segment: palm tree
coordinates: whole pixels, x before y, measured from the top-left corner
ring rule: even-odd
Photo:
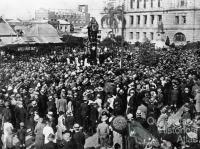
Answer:
[[[125,24],[123,26],[124,29],[126,22],[124,17],[124,20],[122,15],[123,15],[122,11],[123,12],[122,6],[119,6],[115,8],[114,7],[110,7],[110,8],[105,7],[104,10],[105,15],[101,18],[101,25],[103,29],[104,27],[104,23],[111,28],[113,33],[117,31],[118,31],[118,21],[122,21],[123,18],[124,23],[121,24]]]

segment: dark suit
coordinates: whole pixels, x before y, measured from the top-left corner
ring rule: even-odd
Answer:
[[[44,145],[44,149],[57,149],[57,147],[56,143],[52,142],[50,142]]]
[[[62,147],[58,148],[61,149],[76,149],[76,145],[74,141],[73,140],[69,141],[68,142],[63,140],[62,143]]]
[[[81,132],[75,132],[73,136],[73,138],[75,142],[77,149],[84,149],[85,141],[85,135]]]

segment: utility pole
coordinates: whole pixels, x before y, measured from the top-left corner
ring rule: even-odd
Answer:
[[[122,2],[122,27],[121,31],[122,37],[121,46],[122,50],[121,48],[121,54],[120,67],[121,69],[123,66],[123,60],[124,46],[124,2],[125,4],[124,0]]]

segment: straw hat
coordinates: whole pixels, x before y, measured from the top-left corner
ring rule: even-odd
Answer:
[[[80,126],[77,122],[76,124],[74,124],[73,128],[75,131],[79,131],[80,130]]]
[[[53,116],[53,112],[51,111],[49,111],[47,115],[48,118],[52,118]]]
[[[101,119],[102,122],[104,122],[109,118],[105,115],[103,115]]]

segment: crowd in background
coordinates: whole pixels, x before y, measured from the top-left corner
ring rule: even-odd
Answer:
[[[200,113],[200,73],[198,57],[195,52],[189,49],[185,50],[178,49],[158,50],[160,56],[158,64],[154,66],[141,65],[137,59],[139,52],[133,50],[125,52],[121,69],[120,66],[120,54],[110,51],[103,51],[98,56],[97,65],[91,65],[87,61],[87,56],[74,50],[66,54],[53,52],[47,55],[23,56],[8,55],[2,56],[2,60],[0,66],[0,110],[2,146],[7,149],[14,148],[13,143],[13,138],[15,134],[19,141],[18,146],[21,148],[26,148],[27,143],[25,139],[28,133],[33,136],[35,149],[83,149],[87,137],[97,133],[98,142],[101,147],[108,148],[122,148],[123,144],[122,135],[112,129],[111,124],[113,118],[117,116],[122,115],[126,117],[128,121],[137,120],[143,127],[151,132],[155,137],[159,139],[159,144],[148,143],[144,148],[170,149],[175,147],[178,149],[183,147],[188,148],[196,147],[199,143]],[[178,142],[177,135],[165,133],[171,127],[181,128],[186,127],[195,127],[197,137],[194,132],[189,132],[189,136],[184,132],[180,132],[179,136],[185,135],[195,141],[190,142],[183,140]],[[182,114],[178,121],[170,123],[169,120],[170,116],[178,112],[182,108]],[[132,148],[142,148],[135,143]],[[154,123],[149,122],[149,117],[153,118]],[[32,129],[29,133],[26,129]]]

